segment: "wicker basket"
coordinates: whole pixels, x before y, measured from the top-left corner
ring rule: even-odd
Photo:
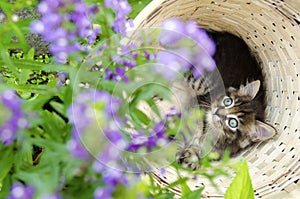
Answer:
[[[279,135],[273,140],[256,145],[244,152],[241,156],[245,157],[248,161],[249,166],[255,192],[257,198],[291,198],[299,196],[300,190],[300,96],[300,31],[299,27],[300,21],[300,15],[295,6],[298,5],[297,0],[289,0],[290,3],[286,3],[280,0],[170,0],[154,0],[137,16],[134,22],[135,28],[158,27],[162,20],[173,17],[178,17],[184,20],[192,19],[197,21],[200,26],[206,29],[218,31],[225,31],[235,35],[243,39],[252,51],[258,56],[261,61],[261,68],[265,78],[267,104],[266,113],[266,117],[268,122],[277,128]],[[188,182],[192,189],[205,185],[204,197],[213,198],[222,198],[223,194],[215,190],[214,187],[206,183],[205,179],[199,178],[195,181]],[[172,181],[176,175],[174,171],[167,169],[163,177],[159,172],[154,175],[162,185]],[[230,179],[218,179],[217,183],[224,192],[230,183]],[[180,188],[172,190],[180,196]]]

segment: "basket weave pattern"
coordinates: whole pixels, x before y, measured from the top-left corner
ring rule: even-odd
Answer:
[[[300,188],[300,140],[300,53],[300,15],[293,6],[282,1],[276,0],[189,0],[183,1],[179,0],[154,0],[141,12],[135,20],[135,28],[158,27],[162,20],[173,17],[178,17],[184,20],[196,20],[200,26],[206,29],[218,31],[225,31],[238,36],[243,39],[257,57],[260,62],[261,68],[265,78],[267,107],[266,112],[267,122],[273,125],[278,130],[278,136],[272,140],[254,146],[250,148],[241,155],[247,158],[255,192],[257,198],[275,198],[296,195]],[[211,198],[218,197],[223,197],[222,193],[218,192],[203,179],[200,178],[190,183],[191,188],[194,189],[201,186],[205,186],[204,196]],[[154,173],[160,183],[165,184],[171,182],[176,175],[171,170],[164,177]],[[223,179],[218,179],[217,183],[224,192],[229,185],[231,180]],[[173,191],[180,195],[180,190],[174,189]]]

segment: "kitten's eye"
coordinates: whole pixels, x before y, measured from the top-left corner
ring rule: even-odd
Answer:
[[[230,117],[229,117],[227,121],[227,124],[230,128],[235,129],[238,127],[238,120],[236,118]]]
[[[225,96],[222,102],[223,104],[226,108],[232,107],[234,104],[234,102],[232,98],[226,96],[226,98]]]

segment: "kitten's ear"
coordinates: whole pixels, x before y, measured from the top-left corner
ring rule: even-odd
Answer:
[[[256,120],[255,122],[255,126],[254,130],[251,134],[250,136],[252,141],[254,142],[263,141],[272,138],[276,133],[276,129],[270,125],[260,121]]]
[[[229,92],[236,92],[238,90],[236,88],[230,87],[228,89]]]
[[[247,95],[251,97],[251,99],[254,99],[258,92],[260,87],[260,80],[255,80],[257,81],[254,81],[245,85],[246,86],[241,86],[239,90],[239,94],[242,95]]]

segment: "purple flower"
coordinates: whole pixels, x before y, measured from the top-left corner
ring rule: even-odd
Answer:
[[[125,69],[118,67],[116,67],[115,70],[115,72],[112,72],[111,69],[107,68],[105,71],[106,75],[104,79],[107,80],[111,80],[117,82],[121,81],[125,82],[125,83],[129,81],[129,80],[125,73],[126,73]]]
[[[165,115],[167,120],[168,118],[169,120],[175,117],[180,118],[181,118],[181,113],[177,111],[178,110],[174,107],[171,107],[169,112]]]
[[[153,71],[156,73],[163,75],[165,79],[171,80],[175,78],[181,72],[182,68],[180,64],[180,61],[176,60],[180,57],[178,56],[172,52],[168,51],[159,51],[156,58],[158,63],[159,64],[155,64],[153,68]]]
[[[16,91],[9,90],[5,90],[0,96],[0,116],[1,114],[0,123],[0,139],[4,145],[6,145],[11,144],[14,140],[17,133],[20,129],[23,129],[28,127],[28,122],[25,118],[23,112],[22,113],[21,101],[17,96],[15,92]]]
[[[57,86],[58,88],[66,84],[66,82],[68,78],[68,74],[64,72],[58,72],[56,76],[58,79]]]
[[[126,35],[126,30],[128,25],[132,25],[132,24],[128,19],[127,21],[127,16],[131,11],[132,10],[130,5],[127,0],[105,0],[105,6],[109,8],[112,8],[115,12],[115,18],[113,27],[114,27],[115,32],[121,33],[122,35]]]
[[[127,150],[130,151],[136,151],[141,148],[145,147],[149,152],[155,147],[165,144],[169,142],[168,138],[165,135],[166,129],[167,129],[164,121],[160,121],[154,126],[153,131],[149,134],[151,135],[146,135],[146,133],[139,132],[132,135],[130,144],[128,146]]]
[[[90,17],[98,11],[96,4],[89,7],[81,0],[44,0],[38,5],[38,10],[41,15],[41,19],[38,21],[34,21],[30,26],[32,32],[37,34],[41,34],[44,40],[50,43],[49,49],[53,54],[58,62],[62,63],[66,62],[69,54],[80,51],[83,51],[83,47],[75,38],[79,38],[83,39],[88,38],[88,43],[93,44],[97,36],[101,32],[100,28],[93,29]]]
[[[70,152],[72,156],[81,159],[86,160],[90,160],[90,155],[84,146],[82,146],[81,141],[80,139],[75,139],[73,138],[67,142],[67,148]],[[72,133],[72,137],[77,136],[77,134]]]
[[[100,187],[96,189],[94,193],[94,199],[112,199],[113,188],[107,187],[103,188],[101,187],[100,189]]]
[[[184,35],[183,36],[185,27],[183,22],[180,20],[176,18],[172,18],[164,21],[161,26],[162,30],[162,32],[159,37],[159,41],[161,45],[166,46],[176,45]]]
[[[14,184],[13,184],[11,188],[10,194],[7,199],[29,199],[33,198],[34,194],[34,188],[31,186],[26,186],[18,182]]]
[[[137,58],[135,57],[138,57],[133,54],[129,54],[129,56],[127,57],[121,56],[123,57],[118,56],[118,55],[114,57],[114,62],[117,63],[121,64],[130,68],[132,68],[136,66],[136,61],[133,59],[131,58],[133,57]],[[129,57],[130,55],[131,57]]]
[[[114,143],[118,145],[123,145],[124,148],[127,143],[124,143],[122,135],[118,128],[122,126],[121,121],[117,114],[119,108],[121,103],[120,100],[112,96],[108,93],[104,91],[90,90],[85,90],[77,95],[75,99],[73,104],[69,107],[68,112],[69,117],[70,121],[73,126],[71,140],[67,143],[67,147],[70,152],[74,157],[86,160],[90,160],[90,156],[87,150],[93,148],[98,139],[98,143],[107,141]]]
[[[102,180],[106,185],[115,187],[120,184],[126,185],[128,183],[127,176],[126,177],[123,170],[120,170],[124,168],[118,168],[114,167],[116,168],[110,168],[105,170],[105,172],[103,172],[103,175]]]
[[[102,180],[105,185],[105,187],[97,188],[94,194],[94,198],[110,198],[113,192],[118,185],[128,185],[129,182],[126,175],[124,174],[125,169],[121,161],[122,159],[122,150],[119,149],[120,145],[124,145],[125,146],[120,148],[124,149],[126,147],[124,144],[125,142],[123,139],[123,144],[119,142],[122,140],[120,137],[116,140],[111,140],[112,142],[107,144],[105,147],[98,156],[96,160],[93,164],[93,170],[98,173],[102,173]],[[110,133],[114,134],[117,132],[112,132]]]
[[[128,185],[128,179],[124,172],[125,168],[122,162],[122,151],[127,148],[127,142],[124,138],[119,128],[122,127],[122,123],[117,113],[121,103],[119,99],[112,96],[108,93],[104,91],[90,90],[85,90],[77,95],[72,106],[70,106],[68,110],[70,121],[73,126],[71,138],[67,145],[70,152],[74,157],[89,161],[91,161],[91,156],[88,152],[89,148],[89,140],[92,140],[92,143],[100,145],[101,149],[97,151],[97,155],[94,154],[95,160],[93,163],[93,170],[97,173],[101,173],[102,180],[105,185],[106,186],[97,188],[94,193],[94,198],[112,198],[112,195],[116,187],[120,185]],[[85,136],[93,136],[86,140],[88,141],[83,141]],[[99,133],[102,137],[98,137]]]
[[[195,21],[190,21],[186,23],[185,30],[185,34],[195,40],[198,45],[203,48],[204,48],[207,53],[211,56],[213,56],[216,50],[215,45],[212,39],[210,39],[205,30],[204,30],[200,28],[199,27]]]
[[[143,53],[147,60],[150,61],[156,59],[156,57],[157,55],[153,53],[148,52],[150,51],[144,50]]]
[[[59,194],[46,194],[42,196],[41,199],[62,199],[62,196]]]
[[[111,144],[108,144],[105,149],[99,156],[95,162],[94,161],[93,167],[94,171],[98,173],[102,173],[102,180],[105,185],[105,187],[97,188],[94,193],[94,198],[110,198],[113,193],[113,192],[118,185],[123,185],[127,186],[129,183],[129,181],[127,177],[124,172],[125,169],[120,162],[121,160],[121,151]]]
[[[165,48],[165,50],[158,52],[156,59],[158,64],[153,67],[154,72],[158,73],[162,75],[167,79],[171,80],[177,77],[178,73],[184,72],[191,69],[195,78],[199,78],[206,71],[211,71],[215,69],[216,65],[214,60],[212,57],[215,52],[215,45],[213,41],[207,34],[204,30],[199,28],[195,21],[189,21],[185,23],[176,18],[172,18],[167,20],[162,23],[162,31],[159,37],[159,41],[161,45]]]
[[[203,75],[204,73],[204,71],[210,71],[214,70],[216,66],[215,62],[213,58],[209,56],[208,55],[207,53],[203,52],[200,51],[196,57],[194,58],[193,63],[193,67],[192,69],[194,77],[197,78]]]
[[[132,44],[127,44],[129,45],[125,45],[121,46],[121,52],[123,56],[126,56],[134,59],[138,57],[138,52],[134,51],[136,50],[136,45]]]
[[[171,111],[165,115],[165,120],[160,121],[154,125],[152,131],[148,134],[144,132],[137,132],[131,135],[131,139],[130,143],[127,148],[128,151],[136,151],[140,149],[141,148],[146,148],[149,152],[154,149],[152,148],[159,147],[160,147],[166,144],[170,141],[166,133],[169,128],[169,121],[171,121],[175,119],[176,118],[180,118],[181,114],[173,107],[169,110]]]

